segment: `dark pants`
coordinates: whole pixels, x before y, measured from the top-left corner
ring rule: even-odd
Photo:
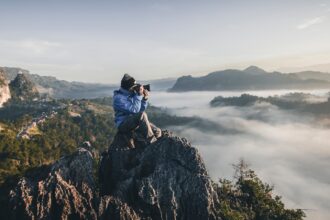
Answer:
[[[141,112],[129,116],[122,122],[118,128],[119,132],[129,132],[134,131],[137,136],[137,140],[147,141],[148,143],[152,143],[157,140],[157,138],[161,137],[162,133],[160,128],[157,127],[153,124],[149,122],[147,114],[145,112]]]

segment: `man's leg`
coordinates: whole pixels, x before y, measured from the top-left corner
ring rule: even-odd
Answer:
[[[139,125],[139,117],[141,117],[137,114],[136,114],[128,116],[119,126],[118,129],[120,132],[126,133],[124,132],[129,132],[136,129]]]
[[[137,113],[127,117],[125,121],[118,127],[119,131],[124,132],[129,132],[135,130],[135,131],[138,136],[138,138],[140,138],[148,142],[149,143],[153,143],[156,139],[153,132],[151,127],[146,113],[144,112],[140,112],[142,113]]]
[[[152,123],[150,121],[150,125],[152,130],[154,134],[157,139],[161,137],[162,135],[162,130]]]

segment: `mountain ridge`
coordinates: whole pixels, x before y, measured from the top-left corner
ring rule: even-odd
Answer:
[[[267,74],[268,72],[261,68],[257,66],[253,65],[250,66],[243,70],[244,72],[249,73],[253,75]]]
[[[233,90],[255,90],[278,89],[305,89],[326,88],[330,88],[330,81],[324,80],[319,77],[314,78],[310,77],[305,80],[299,73],[285,74],[278,72],[267,72],[260,68],[255,66],[250,66],[244,70],[228,69],[225,70],[212,72],[206,75],[198,77],[192,77],[191,75],[179,77],[174,85],[171,89],[167,91],[173,92],[196,91],[210,91]]]
[[[18,73],[22,73],[26,75],[30,80],[36,84],[39,93],[58,99],[65,98],[65,99],[69,98],[73,99],[80,98],[96,98],[107,97],[119,86],[114,84],[98,83],[91,83],[75,81],[70,82],[65,80],[58,79],[53,76],[42,76],[37,74],[33,74],[26,70],[21,68],[15,67],[1,67],[4,71],[7,80],[11,81],[14,80]],[[161,78],[163,79],[141,80],[140,79],[139,83],[144,84],[152,84],[152,91],[164,91],[173,86],[177,78]]]
[[[103,97],[108,96],[115,87],[116,86],[108,84],[92,83],[75,82],[77,81],[70,82],[65,80],[60,80],[53,76],[41,76],[37,74],[32,74],[27,70],[21,68],[15,67],[1,67],[4,71],[7,80],[11,81],[15,79],[18,74],[22,73],[35,84],[38,90],[42,94],[44,94],[57,99],[64,98],[69,98],[73,99],[78,98],[90,98]]]

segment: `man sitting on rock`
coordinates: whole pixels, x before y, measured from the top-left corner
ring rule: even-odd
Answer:
[[[141,85],[136,83],[135,79],[128,74],[125,74],[121,81],[121,89],[114,91],[113,102],[113,106],[115,113],[115,123],[117,128],[120,133],[124,133],[128,135],[134,134],[133,138],[135,141],[142,142],[145,144],[149,144],[154,142],[161,137],[162,133],[160,129],[153,124],[148,121],[147,115],[145,111],[148,105],[148,101],[149,91]]]

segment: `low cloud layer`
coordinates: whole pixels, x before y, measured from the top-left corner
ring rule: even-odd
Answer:
[[[308,219],[326,219],[330,214],[330,169],[330,144],[328,140],[330,128],[319,126],[318,121],[311,116],[300,115],[294,112],[284,111],[269,104],[259,104],[249,107],[228,107],[210,108],[208,102],[217,95],[229,96],[234,94],[223,94],[211,92],[193,93],[156,93],[152,99],[153,105],[171,107],[173,114],[189,116],[198,116],[212,121],[228,130],[237,131],[232,133],[203,131],[190,126],[176,127],[171,128],[179,134],[188,138],[200,151],[211,175],[215,180],[221,177],[232,178],[233,172],[231,164],[237,162],[239,158],[243,158],[249,162],[262,180],[275,186],[275,192],[282,197],[289,208],[298,208],[305,209]],[[257,95],[263,94],[266,96],[273,92],[259,91]],[[325,91],[314,91],[315,94],[325,94]],[[281,94],[286,93],[282,90]]]

